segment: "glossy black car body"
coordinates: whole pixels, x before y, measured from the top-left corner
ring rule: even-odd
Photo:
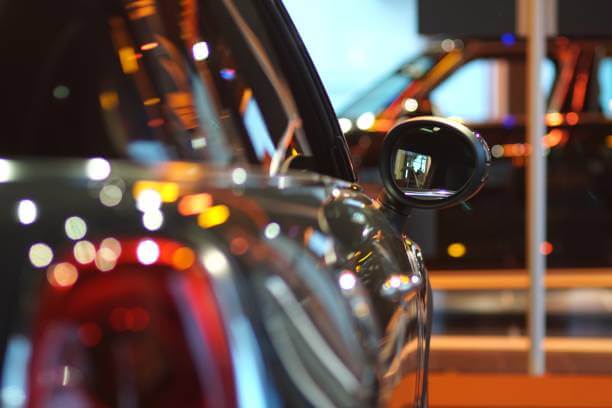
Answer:
[[[492,149],[494,160],[489,181],[483,191],[466,205],[434,215],[423,225],[424,235],[413,229],[416,238],[423,239],[422,245],[432,267],[443,269],[482,268],[521,268],[524,264],[524,164],[530,148],[525,143],[524,91],[525,87],[525,42],[510,35],[505,35],[500,39],[469,39],[432,42],[427,50],[398,69],[339,114],[345,127],[347,138],[361,182],[377,185],[379,181],[374,165],[380,152],[383,134],[402,118],[432,113],[447,116],[460,116],[453,105],[442,111],[436,105],[435,94],[472,64],[481,63],[495,65],[495,77],[476,78],[488,91],[498,95],[498,99],[492,98],[496,113],[477,120],[463,120],[474,130],[483,134]],[[609,98],[612,46],[609,39],[579,39],[557,38],[548,41],[547,66],[549,70],[546,119],[548,133],[543,141],[549,149],[548,160],[548,222],[547,243],[542,249],[548,256],[548,265],[555,267],[600,267],[611,263],[612,193],[609,180],[612,174],[612,113]],[[453,243],[463,244],[459,259],[446,250]],[[364,129],[357,128],[360,116],[369,113],[369,118],[364,117]],[[462,94],[453,94],[453,101],[462,104]],[[463,84],[463,91],[471,91],[470,84]]]
[[[275,0],[244,2],[229,0],[183,1],[12,2],[0,10],[3,62],[1,69],[3,138],[0,142],[0,194],[4,208],[0,215],[0,363],[3,406],[369,406],[396,399],[417,406],[424,406],[431,305],[427,275],[418,246],[402,234],[356,183],[347,147],[320,81],[281,3]]]

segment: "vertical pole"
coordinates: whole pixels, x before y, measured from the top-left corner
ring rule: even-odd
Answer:
[[[546,235],[546,161],[542,141],[545,131],[544,117],[545,111],[545,99],[541,89],[541,69],[546,50],[545,18],[544,20],[545,3],[552,0],[527,0],[527,36],[528,40],[526,105],[527,109],[527,141],[531,148],[531,153],[528,158],[526,186],[527,190],[526,199],[526,245],[527,265],[530,275],[529,303],[528,316],[528,329],[530,340],[530,345],[528,366],[530,375],[540,376],[545,373],[545,362],[544,345],[546,313],[545,308],[545,258],[540,249]]]

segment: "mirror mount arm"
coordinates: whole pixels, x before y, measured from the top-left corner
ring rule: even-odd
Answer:
[[[380,210],[382,212],[396,232],[400,234],[406,234],[407,230],[408,220],[412,212],[412,208],[407,206],[398,205],[394,204],[392,198],[387,194],[385,190],[382,190],[377,197],[376,200]]]

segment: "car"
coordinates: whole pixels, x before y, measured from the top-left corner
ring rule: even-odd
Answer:
[[[0,9],[3,58],[1,72],[3,138],[0,143],[0,226],[0,385],[3,406],[368,406],[399,402],[425,407],[432,300],[427,271],[419,248],[404,229],[410,208],[441,208],[460,203],[477,193],[487,178],[490,156],[485,142],[465,126],[438,118],[409,119],[389,132],[380,169],[388,183],[377,200],[365,194],[356,179],[347,146],[321,82],[281,1],[190,0],[9,2]]]
[[[485,136],[494,156],[490,179],[482,193],[466,204],[442,213],[429,215],[429,221],[412,230],[415,238],[423,241],[422,248],[434,269],[522,268],[525,261],[524,243],[525,207],[524,190],[525,158],[530,152],[525,140],[524,91],[525,87],[526,42],[509,33],[496,38],[449,38],[439,41],[432,40],[423,52],[398,68],[339,113],[358,174],[364,184],[379,188],[380,182],[376,167],[384,134],[398,121],[410,117],[433,114],[445,116],[463,122]],[[610,264],[612,216],[609,182],[612,170],[612,41],[606,38],[555,37],[548,40],[547,55],[542,67],[543,90],[547,98],[547,133],[543,141],[548,149],[548,222],[547,241],[542,248],[550,267],[600,267]]]

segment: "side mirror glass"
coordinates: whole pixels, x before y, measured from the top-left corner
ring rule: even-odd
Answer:
[[[487,144],[480,136],[458,122],[434,117],[418,117],[401,122],[389,131],[384,140],[380,162],[380,170],[385,190],[382,203],[402,212],[410,208],[445,208],[466,201],[479,191],[487,180],[491,157]]]

